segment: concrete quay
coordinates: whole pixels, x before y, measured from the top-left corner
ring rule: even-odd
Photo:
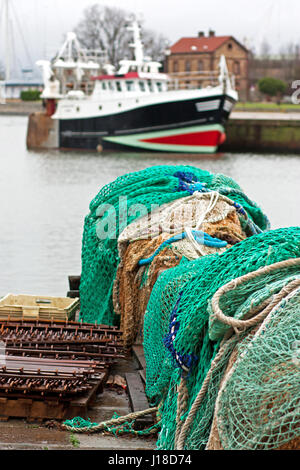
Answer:
[[[257,152],[279,152],[296,153],[300,152],[300,113],[294,112],[285,113],[283,112],[257,112],[233,111],[226,126],[226,132],[227,138],[225,143],[220,147],[220,151],[231,151],[246,152],[250,151]]]
[[[12,115],[27,116],[31,114],[31,113],[40,112],[43,110],[42,102],[40,101],[28,102],[17,100],[13,101],[13,100],[9,101],[8,99],[6,103],[0,103],[0,115]]]

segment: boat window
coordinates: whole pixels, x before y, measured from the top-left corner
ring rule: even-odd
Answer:
[[[106,82],[103,81],[102,84],[102,89],[105,90],[107,89],[107,85]]]
[[[114,87],[112,82],[110,81],[108,81],[108,86],[111,91],[114,91]]]
[[[161,82],[156,82],[157,88],[160,93],[162,90],[162,86]]]
[[[145,87],[145,83],[143,81],[139,81],[139,87],[142,92],[145,92],[146,91]]]
[[[126,85],[127,91],[134,91],[134,82],[132,81],[126,81]]]
[[[150,92],[153,92],[153,85],[151,81],[149,79],[148,81],[148,85]]]
[[[122,91],[121,83],[118,81],[116,83],[117,91]]]

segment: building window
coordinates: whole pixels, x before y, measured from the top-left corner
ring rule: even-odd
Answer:
[[[191,64],[189,60],[186,60],[185,63],[185,70],[186,72],[190,72],[191,70]]]
[[[232,49],[232,45],[230,42],[227,46],[228,50],[231,50]]]
[[[203,62],[202,60],[198,60],[198,71],[201,72],[204,70]]]
[[[233,65],[233,73],[236,75],[240,75],[240,63],[237,61],[235,61]]]
[[[173,72],[176,73],[178,72],[178,62],[177,61],[173,61]]]

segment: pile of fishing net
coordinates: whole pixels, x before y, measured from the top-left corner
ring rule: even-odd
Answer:
[[[147,367],[146,392],[151,405],[158,410],[160,432],[157,443],[157,449],[279,449],[299,447],[299,398],[300,336],[299,311],[300,289],[300,228],[296,227],[270,231],[268,220],[259,207],[245,195],[239,185],[230,178],[189,166],[157,166],[123,176],[102,188],[90,205],[90,211],[85,219],[82,249],[82,267],[80,288],[82,321],[121,326],[125,344],[128,348],[135,341],[143,341]]]
[[[147,366],[147,394],[153,406],[159,406],[161,418],[161,428],[157,444],[157,449],[279,449],[299,447],[299,435],[300,415],[299,409],[300,325],[299,305],[300,295],[300,227],[294,227],[269,231],[246,238],[221,254],[212,254],[188,261],[184,256],[178,265],[161,273],[152,290],[144,318],[144,348]]]
[[[268,220],[259,207],[247,197],[232,179],[220,174],[213,174],[191,166],[156,166],[145,170],[125,175],[104,187],[90,204],[90,212],[85,219],[82,249],[82,267],[80,288],[81,306],[81,320],[116,325],[120,324],[123,332],[125,345],[130,346],[138,337],[143,338],[143,317],[152,289],[161,273],[177,265],[183,260],[187,262],[200,257],[222,252],[244,239],[268,228]]]
[[[205,192],[207,193],[195,193],[191,196],[166,204],[148,216],[139,219],[128,226],[121,234],[118,241],[118,248],[120,260],[114,285],[114,304],[115,312],[120,314],[121,321],[120,325],[123,335],[125,346],[131,346],[133,342],[143,338],[143,325],[144,313],[153,287],[158,277],[163,271],[179,264],[180,260],[184,257],[190,260],[213,253],[220,253],[247,237],[243,231],[235,208],[231,200],[218,194]],[[201,231],[196,229],[199,222],[205,215],[205,221],[201,226]],[[197,234],[197,236],[188,237],[188,229]]]

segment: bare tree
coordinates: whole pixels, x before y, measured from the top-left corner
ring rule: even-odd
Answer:
[[[132,13],[118,8],[110,7],[102,7],[96,4],[85,9],[83,13],[83,17],[74,30],[81,44],[87,49],[101,49],[106,52],[109,63],[117,66],[119,61],[125,58],[132,59],[132,49],[128,46],[132,39],[131,32],[127,31],[126,26],[133,15]],[[164,54],[168,41],[165,37],[152,31],[148,30],[142,32],[142,38],[144,45],[145,54],[150,56],[154,60],[163,60]]]
[[[84,47],[88,49],[100,49],[106,52],[108,60],[111,64],[116,65],[128,52],[127,43],[129,39],[129,35],[125,28],[126,24],[126,14],[124,11],[117,8],[101,7],[97,4],[96,4],[89,7],[84,10],[82,19],[75,28],[75,32],[79,40]]]
[[[154,60],[161,62],[163,62],[165,58],[165,53],[166,49],[170,46],[170,40],[163,35],[151,30],[146,30],[146,29],[142,31],[142,38],[144,46],[144,50],[145,56],[149,56]]]
[[[293,43],[294,42],[290,42],[280,47],[279,54],[279,55],[281,59],[288,60],[295,60],[299,58],[299,47],[298,45]]]
[[[261,45],[260,50],[260,57],[263,59],[270,59],[271,53],[271,47],[267,40],[264,39]]]

